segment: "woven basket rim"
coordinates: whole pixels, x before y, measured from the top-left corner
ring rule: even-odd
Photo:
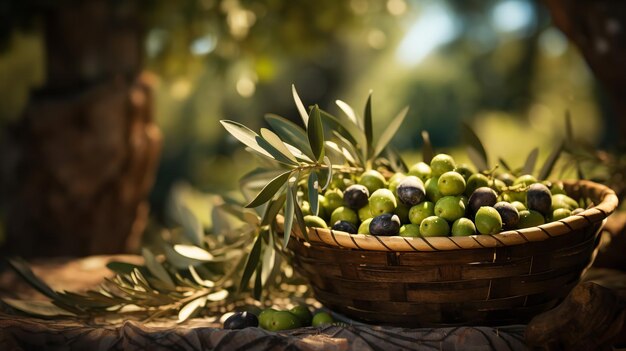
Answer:
[[[573,215],[561,220],[544,224],[539,226],[515,230],[509,230],[493,235],[477,235],[458,237],[417,237],[383,236],[355,234],[323,228],[307,227],[307,239],[300,231],[298,227],[294,226],[291,235],[298,239],[307,241],[311,244],[319,243],[340,248],[353,249],[369,251],[415,251],[419,252],[428,251],[444,251],[489,248],[518,245],[530,242],[539,242],[558,236],[565,235],[576,229],[604,220],[617,208],[618,198],[614,191],[607,186],[586,180],[563,180],[564,185],[592,188],[599,194],[600,203],[576,215]],[[282,230],[284,217],[278,216],[277,220],[280,230]]]

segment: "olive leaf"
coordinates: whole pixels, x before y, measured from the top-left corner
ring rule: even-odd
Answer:
[[[208,288],[212,288],[215,286],[215,282],[211,280],[207,280],[202,278],[195,268],[191,265],[188,265],[188,270],[190,273],[195,282],[201,286]]]
[[[273,222],[278,214],[285,203],[286,196],[285,192],[276,199],[270,201],[263,216],[261,223],[261,227],[267,225]]]
[[[358,126],[359,126],[360,122],[355,111],[354,110],[351,106],[343,101],[339,100],[334,101],[338,107],[342,110],[352,123]]]
[[[266,140],[270,145],[282,155],[287,158],[293,163],[297,165],[297,161],[295,157],[287,148],[281,139],[275,133],[270,130],[265,128],[261,128],[260,133],[261,131],[261,137]]]
[[[270,200],[287,181],[290,176],[292,171],[286,171],[273,179],[264,187],[252,201],[245,206],[246,208],[256,207]]]
[[[223,289],[218,291],[217,291],[210,294],[206,296],[207,301],[221,301],[227,298],[230,294],[228,290]]]
[[[316,104],[311,111],[309,118],[309,122],[307,126],[307,133],[310,146],[314,156],[314,160],[321,161],[324,155],[324,138],[323,127],[321,119],[319,107]]]
[[[539,149],[538,148],[534,148],[528,155],[526,159],[525,163],[523,167],[523,174],[532,174],[534,170],[538,155],[539,151]]]
[[[466,147],[466,152],[469,158],[479,171],[484,171],[488,170],[487,164],[483,162],[485,161],[476,149],[472,147]]]
[[[334,141],[326,140],[325,143],[326,150],[325,155],[331,158],[335,163],[340,164],[344,162],[344,160],[345,156],[344,156],[342,148],[335,142]]]
[[[245,290],[249,283],[250,279],[256,268],[259,263],[263,242],[262,236],[263,232],[256,237],[256,238],[250,253],[247,258],[241,278],[239,288],[240,292],[241,291]]]
[[[275,159],[271,154],[258,144],[258,134],[241,124],[233,121],[227,120],[221,120],[220,122],[227,131],[234,137],[248,147],[253,150],[262,155],[271,159]]]
[[[552,171],[562,152],[564,147],[564,143],[562,141],[553,151],[548,157],[542,167],[539,173],[538,178],[540,180],[544,180],[548,178]]]
[[[154,255],[149,249],[144,247],[142,250],[142,255],[144,258],[146,266],[149,272],[156,278],[163,283],[166,288],[173,290],[175,289],[175,285],[172,279],[167,271],[156,259]]]
[[[482,143],[479,138],[469,124],[462,122],[461,126],[461,130],[462,138],[467,147],[468,156],[472,161],[479,171],[489,170],[489,163],[487,154],[485,149]]]
[[[186,321],[190,318],[201,308],[205,306],[207,300],[206,296],[201,296],[191,301],[185,305],[181,308],[178,314],[178,319],[177,323],[182,323]]]
[[[282,169],[260,168],[262,167],[253,170],[246,174],[240,178],[239,183],[240,187],[252,190],[256,189],[258,192],[273,179],[281,174],[283,174],[286,170]]]
[[[355,125],[351,123],[344,124],[334,116],[325,111],[320,109],[320,114],[324,121],[328,123],[330,128],[335,132],[338,133],[357,149],[362,151],[360,157],[360,158],[365,159],[365,155],[366,151],[363,150],[367,143],[364,132]]]
[[[173,249],[172,245],[166,242],[162,242],[161,247],[165,256],[165,260],[172,266],[177,269],[182,269],[187,267],[188,265],[201,263],[202,262],[184,256],[180,254]]]
[[[406,164],[402,158],[399,151],[391,146],[386,147],[386,157],[389,161],[390,167],[396,172],[400,172],[404,173],[408,172],[408,168]]]
[[[363,157],[362,153],[358,152],[357,147],[339,133],[333,129],[332,134],[336,139],[337,143],[341,148],[346,159],[349,163],[361,165],[364,165],[365,161]],[[350,155],[346,157],[345,155]]]
[[[284,149],[289,153],[291,157],[286,156],[282,152],[277,149],[268,141],[260,136],[256,136],[256,140],[259,146],[266,150],[272,157],[272,159],[282,164],[289,166],[297,166],[298,163],[290,152],[286,149],[285,145],[281,143]]]
[[[276,257],[276,250],[274,250],[274,242],[273,235],[268,235],[268,243],[263,253],[262,264],[263,269],[262,270],[261,281],[261,285],[266,285],[267,281],[270,276],[274,266]]]
[[[197,246],[189,245],[177,244],[173,246],[174,251],[183,256],[194,260],[208,262],[213,261],[214,257],[211,253]]]
[[[133,264],[122,262],[115,261],[111,261],[106,264],[106,267],[110,270],[118,274],[129,274],[135,270],[136,269],[142,269],[143,267]]]
[[[295,206],[294,207],[294,211],[296,220],[296,224],[297,224],[300,231],[304,236],[305,240],[309,240],[308,236],[308,232],[307,232],[303,214],[301,209],[296,200],[296,196],[297,196],[295,191],[292,192],[292,193]],[[286,243],[285,246],[286,248]]]
[[[421,133],[422,141],[423,139],[422,156],[423,160],[426,164],[430,164],[431,161],[435,154],[434,151],[430,138],[429,134],[427,131],[423,130]]]
[[[385,148],[391,140],[396,134],[398,130],[402,124],[408,112],[408,107],[405,107],[395,118],[390,122],[385,130],[378,138],[372,157],[373,158],[377,157]]]
[[[307,126],[309,117],[303,104],[298,94],[294,84],[292,84],[292,94],[299,113],[303,121],[305,126]]]
[[[259,264],[256,268],[255,276],[255,280],[253,290],[253,296],[256,300],[260,300],[262,293],[263,281],[262,283],[263,265]]]
[[[508,165],[506,161],[500,157],[499,156],[498,161],[507,171],[512,172],[512,168]]]
[[[279,136],[287,143],[294,146],[296,148],[310,159],[315,157],[312,152],[310,146],[307,142],[307,134],[302,128],[290,121],[284,118],[274,114],[266,114],[265,119],[266,121]]]
[[[9,298],[2,298],[1,300],[5,303],[13,308],[32,315],[47,317],[68,316],[74,317],[77,315],[73,313],[61,308],[50,301],[42,300],[21,300]]]
[[[327,178],[326,182],[322,188],[322,190],[326,190],[330,185],[332,180],[333,172],[332,164],[330,158],[329,158],[326,156],[325,156],[323,161],[327,168],[328,173],[327,174]]]
[[[372,149],[373,141],[373,132],[372,113],[371,100],[372,96],[372,92],[370,89],[366,103],[365,107],[364,116],[364,128],[367,147],[366,154],[366,159],[369,159],[373,157],[373,147]]]
[[[316,216],[318,215],[318,193],[319,185],[317,173],[315,171],[311,171],[308,180],[308,197],[310,206],[310,210],[313,215]]]
[[[202,225],[200,221],[193,213],[190,209],[185,206],[181,206],[179,212],[180,219],[181,225],[183,229],[183,233],[194,245],[198,246],[202,246],[204,238],[204,233]]]
[[[19,258],[8,258],[7,261],[10,266],[25,280],[34,288],[41,293],[49,298],[54,300],[59,299],[59,295],[54,291],[43,281],[36,276],[32,271],[28,265],[23,259]]]
[[[292,186],[288,185],[287,188],[287,193],[284,214],[284,233],[283,247],[286,248],[290,237],[294,216],[294,207],[296,207],[294,198],[295,198],[294,190]]]

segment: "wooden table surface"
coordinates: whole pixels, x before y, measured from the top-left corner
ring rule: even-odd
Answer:
[[[217,317],[195,318],[181,325],[174,320],[163,319],[144,324],[138,321],[127,320],[87,321],[69,318],[43,319],[21,315],[5,305],[0,313],[0,350],[31,350],[35,349],[58,350],[204,350],[212,349],[233,350],[389,350],[415,349],[456,350],[461,349],[484,350],[526,350],[523,336],[525,327],[520,325],[497,328],[483,327],[427,328],[413,329],[375,326],[358,324],[340,326],[310,327],[281,332],[272,332],[257,328],[247,328],[243,330],[223,330]],[[81,259],[47,259],[32,262],[33,271],[54,289],[78,291],[97,286],[103,278],[113,274],[104,266],[110,260],[141,263],[140,256],[94,256]],[[0,295],[25,299],[39,299],[44,298],[24,283],[11,271],[5,269],[0,275]]]

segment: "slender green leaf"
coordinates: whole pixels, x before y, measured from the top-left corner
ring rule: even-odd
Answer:
[[[261,225],[262,226],[268,225],[273,222],[280,211],[283,207],[285,203],[286,196],[285,192],[276,199],[270,201],[262,218]]]
[[[271,143],[260,136],[257,136],[256,139],[259,146],[266,150],[271,156],[272,154],[272,159],[280,163],[284,164],[288,166],[296,166],[299,165],[297,161],[290,152],[291,158],[285,155],[280,151],[274,147]]]
[[[259,145],[257,140],[258,134],[257,134],[245,126],[239,123],[233,121],[227,120],[221,120],[220,122],[229,133],[245,145],[262,155],[269,158],[274,159],[274,157],[262,147]]]
[[[326,140],[325,143],[326,150],[325,151],[325,155],[331,158],[335,163],[340,164],[344,163],[344,161],[347,161],[344,155],[341,147],[336,143],[334,141]]]
[[[344,124],[336,117],[323,110],[320,110],[320,114],[323,119],[327,122],[332,130],[337,132],[344,138],[349,141],[350,144],[355,146],[359,150],[364,150],[366,147],[366,141],[364,132],[355,125],[351,124]]]
[[[476,167],[479,171],[484,171],[488,169],[487,164],[484,163],[484,160],[477,150],[472,147],[466,146],[466,150],[468,157]]]
[[[257,214],[252,211],[243,211],[243,220],[247,223],[254,227],[257,227],[260,223],[260,218]]]
[[[250,253],[248,256],[243,272],[240,283],[239,290],[242,291],[246,289],[249,283],[251,277],[260,261],[260,257],[263,243],[262,234],[259,234],[256,239],[254,243]]]
[[[431,161],[435,154],[434,151],[430,138],[429,134],[427,131],[423,130],[421,134],[423,140],[422,155],[423,160],[426,164],[430,164]]]
[[[359,125],[359,121],[356,113],[352,107],[348,104],[343,101],[339,100],[334,101],[341,110],[342,110],[352,123],[358,126]]]
[[[335,156],[331,159],[335,160],[335,163],[340,164],[346,161],[351,164],[354,164],[355,162],[354,158],[349,154],[350,153],[335,142],[327,140],[325,141],[326,149],[332,151],[331,156]],[[344,153],[344,149],[348,155],[347,157]],[[328,156],[329,154],[327,151],[326,155]]]
[[[543,180],[547,179],[550,175],[563,150],[564,144],[562,141],[553,151],[548,157],[542,167],[539,173],[538,178],[539,180]]]
[[[408,168],[406,164],[402,158],[399,151],[395,148],[391,146],[386,148],[386,157],[389,161],[393,171],[397,172],[408,173]]]
[[[307,141],[307,135],[304,129],[284,118],[274,114],[266,114],[265,119],[272,128],[281,138],[286,143],[292,145],[309,158],[313,160],[314,156]]]
[[[217,301],[222,301],[228,297],[229,293],[229,291],[225,289],[221,289],[223,290],[220,290],[210,294],[206,297],[208,301],[216,302]]]
[[[365,164],[365,160],[363,157],[362,153],[357,150],[356,146],[338,132],[334,130],[332,132],[337,139],[338,145],[341,145],[344,157],[347,151],[352,157],[346,157],[349,162],[353,159],[355,164],[362,166]]]
[[[196,313],[201,308],[205,306],[207,300],[206,296],[201,296],[191,301],[185,305],[181,308],[178,314],[178,319],[177,323],[182,323],[186,321]]]
[[[324,186],[323,185],[322,190],[326,190],[331,183],[333,174],[332,165],[332,164],[329,158],[325,156],[324,158],[324,162],[327,168],[328,172],[326,182]]]
[[[505,160],[499,157],[498,160],[501,165],[509,172],[512,172],[512,168],[509,166]]]
[[[311,171],[308,180],[308,196],[310,207],[311,213],[316,216],[318,215],[318,201],[319,185],[317,173],[315,171]]]
[[[50,301],[42,300],[20,300],[8,298],[2,298],[1,300],[13,308],[32,315],[47,317],[68,316],[75,316],[77,315],[69,311],[65,310],[54,304]]]
[[[239,181],[240,187],[259,191],[273,179],[286,171],[282,169],[257,168],[252,171],[244,175]]]
[[[263,266],[264,265],[260,264],[256,267],[255,279],[253,289],[253,296],[256,300],[260,300],[261,298],[263,285],[262,280]]]
[[[190,265],[189,264],[188,269],[191,275],[195,282],[201,286],[208,288],[212,288],[215,286],[215,282],[214,282],[210,280],[203,279],[194,267],[194,266]]]
[[[283,155],[293,162],[297,164],[297,161],[293,154],[289,151],[281,139],[275,133],[270,130],[265,128],[261,128],[260,132],[263,139],[264,139],[268,142],[277,150]]]
[[[276,134],[270,130],[266,128],[261,128],[261,137],[267,141],[276,151],[280,153],[281,156],[288,159],[291,163],[298,164],[298,160],[294,156]],[[273,154],[275,153],[270,152],[277,160],[278,158]],[[267,150],[268,152],[271,150]],[[261,143],[258,144],[261,145]]]
[[[213,260],[214,256],[209,252],[197,246],[189,245],[177,244],[172,247],[176,252],[185,257],[200,261],[208,262]]]
[[[173,281],[166,269],[159,263],[153,253],[147,248],[142,248],[142,254],[144,258],[146,267],[151,274],[165,285],[169,289],[176,289]]]
[[[373,158],[373,134],[372,111],[372,104],[371,102],[372,92],[370,89],[366,103],[365,107],[364,116],[364,128],[367,147],[367,159]]]
[[[148,290],[150,289],[150,286],[143,273],[142,272],[143,269],[135,268],[131,274],[132,277],[138,281],[141,286]]]
[[[190,209],[185,206],[181,206],[179,211],[180,215],[180,223],[183,229],[183,233],[194,245],[198,246],[202,246],[204,242],[204,230],[200,221],[193,213]]]
[[[143,267],[133,264],[122,262],[115,261],[111,261],[106,264],[106,267],[110,270],[118,274],[124,275],[125,274],[129,274],[135,270],[136,269],[142,269]]]
[[[305,240],[309,240],[307,231],[304,219],[304,216],[300,207],[296,201],[295,203],[295,196],[294,194],[294,199],[295,205],[294,210],[295,214],[296,222],[300,231],[304,236]]]
[[[408,107],[405,107],[388,125],[384,132],[378,137],[372,158],[376,157],[384,150],[387,145],[396,134],[398,130],[402,124],[408,112]]]
[[[307,126],[307,131],[309,143],[314,156],[314,160],[321,161],[324,155],[324,137],[322,121],[321,120],[319,107],[316,104],[311,111],[311,115],[309,117],[309,123]]]
[[[7,261],[12,268],[25,280],[34,288],[41,293],[46,296],[54,300],[58,299],[59,295],[54,291],[42,280],[37,277],[32,271],[29,266],[27,262],[20,258],[8,258]]]
[[[270,200],[287,181],[292,171],[288,171],[281,174],[270,181],[249,204],[245,206],[249,208],[258,206]]]
[[[262,270],[261,281],[262,285],[266,285],[268,278],[269,278],[274,267],[276,256],[276,251],[274,248],[274,242],[273,235],[268,235],[268,244],[265,249],[263,253],[262,265],[263,269]]]
[[[294,207],[296,207],[295,198],[294,200],[295,194],[293,194],[293,188],[288,185],[287,190],[287,194],[285,207],[284,214],[284,234],[283,247],[286,248],[289,240],[292,228],[294,216]]]
[[[305,162],[309,163],[313,163],[313,161],[309,156],[305,154],[300,150],[292,145],[285,143],[285,145],[290,152],[298,159]]]
[[[526,159],[525,163],[523,167],[523,174],[532,174],[534,170],[538,155],[539,151],[539,149],[538,148],[534,148],[528,155]]]
[[[305,126],[307,126],[309,117],[303,104],[298,94],[294,84],[292,84],[292,93],[294,100],[295,103]]]
[[[482,143],[479,138],[469,124],[463,121],[462,126],[462,138],[467,147],[474,150],[473,152],[469,153],[471,158],[473,157],[472,161],[474,162],[479,171],[485,170],[489,169],[489,162],[487,154],[485,149]]]
[[[167,262],[172,266],[177,269],[183,269],[191,265],[196,265],[205,261],[196,260],[182,255],[176,251],[174,249],[170,243],[163,242],[161,246]]]

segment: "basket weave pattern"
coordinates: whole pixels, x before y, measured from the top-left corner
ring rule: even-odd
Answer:
[[[289,245],[294,252],[294,266],[310,281],[317,299],[329,308],[355,319],[375,323],[408,326],[433,326],[471,324],[500,325],[526,322],[535,315],[553,307],[576,285],[582,272],[592,261],[599,234],[606,217],[615,210],[618,201],[615,193],[607,187],[588,181],[569,181],[564,184],[568,194],[575,198],[589,198],[597,205],[578,215],[537,227],[505,232],[495,235],[482,235],[466,237],[407,238],[358,235],[316,228],[308,228],[308,243],[301,233],[294,229]]]

